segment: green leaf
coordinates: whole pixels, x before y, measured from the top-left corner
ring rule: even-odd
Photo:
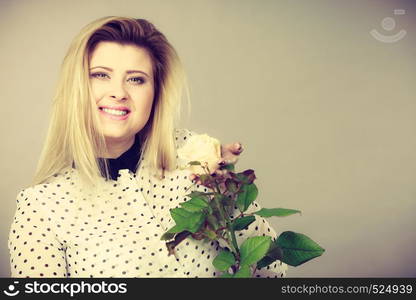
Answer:
[[[187,164],[192,165],[201,165],[201,162],[197,161],[191,161]]]
[[[312,259],[322,255],[325,250],[319,245],[311,239],[305,235],[300,233],[296,233],[291,231],[286,231],[281,234],[276,241],[276,244],[283,250],[283,254],[282,261],[289,265],[294,266],[298,266]]]
[[[274,216],[282,217],[287,216],[298,213],[301,213],[301,211],[297,210],[281,208],[270,208],[272,209],[266,208],[262,208],[262,209],[254,213],[255,214],[266,218]]]
[[[183,227],[182,225],[182,227],[177,225],[174,226],[167,231],[167,233],[177,233],[181,232],[185,230]]]
[[[280,260],[283,256],[283,251],[277,244],[277,240],[273,243],[272,243],[266,255],[267,256],[274,259],[275,260]]]
[[[186,229],[191,232],[194,233],[198,231],[204,222],[205,220],[206,215],[204,213],[198,212],[194,212],[196,213],[192,213],[192,214],[189,218],[188,223]]]
[[[242,217],[235,219],[232,223],[233,229],[236,231],[242,230],[246,228],[252,223],[255,221],[255,216],[244,216],[246,217]]]
[[[272,242],[268,251],[264,257],[258,262],[257,263],[257,268],[259,269],[267,266],[277,260],[281,260],[283,256],[283,252],[281,248],[278,246],[277,245],[275,240],[274,242]]]
[[[258,194],[258,190],[255,184],[253,183],[251,184],[244,184],[241,189],[237,197],[237,201],[236,202],[237,206],[241,212],[242,212],[246,211],[251,204],[256,198]]]
[[[250,267],[247,265],[242,265],[239,270],[235,273],[233,277],[236,278],[246,278],[251,277]]]
[[[271,242],[271,236],[256,236],[248,238],[244,241],[240,248],[240,264],[248,266],[255,263],[265,256],[270,246]]]
[[[182,229],[180,231],[187,230],[191,232],[194,233],[200,228],[205,219],[205,214],[202,212],[190,212],[182,208],[175,208],[170,210],[171,215],[175,222],[178,228]]]
[[[234,255],[230,251],[222,250],[215,258],[212,263],[215,268],[221,271],[227,271],[231,266],[235,264],[235,259]]]
[[[263,268],[269,265],[275,261],[276,260],[272,258],[267,256],[264,256],[261,260],[257,262],[256,268],[259,269]]]
[[[196,196],[185,202],[181,203],[180,202],[181,207],[190,212],[195,212],[202,211],[202,209],[209,207],[209,205],[207,201],[202,197],[200,197]]]
[[[176,223],[178,225],[182,224],[186,224],[187,220],[187,219],[192,213],[182,208],[175,208],[170,210],[170,213],[173,219]]]
[[[176,225],[173,227],[178,231],[182,231],[186,229],[188,223],[188,219],[191,214],[191,213],[182,208],[175,208],[170,210],[170,214],[171,214],[173,220],[174,220]],[[171,231],[173,229],[172,227]]]

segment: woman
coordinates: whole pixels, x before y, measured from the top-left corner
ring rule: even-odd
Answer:
[[[168,211],[186,200],[185,191],[191,186],[204,190],[190,180],[190,171],[178,168],[176,149],[184,145],[193,132],[175,129],[183,89],[187,92],[185,77],[177,54],[164,35],[146,20],[120,17],[107,17],[95,21],[85,27],[73,41],[63,62],[60,79],[54,101],[49,131],[32,186],[22,190],[17,196],[17,210],[10,230],[9,243],[12,277],[214,277],[220,275],[212,265],[212,260],[221,249],[219,244],[188,239],[176,248],[176,257],[168,255],[165,242],[160,240],[161,235],[174,224]],[[238,240],[253,235],[267,234],[276,237],[275,232],[264,219],[258,218],[247,230],[241,231]],[[261,277],[284,276],[287,266],[278,262],[257,273]],[[242,145],[230,144],[222,148],[222,160],[236,161]]]

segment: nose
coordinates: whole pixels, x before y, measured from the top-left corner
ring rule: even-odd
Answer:
[[[127,93],[124,86],[122,82],[118,83],[114,83],[110,92],[110,98],[111,98],[118,101],[126,100],[127,98]]]

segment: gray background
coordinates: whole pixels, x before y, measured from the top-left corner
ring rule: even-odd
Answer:
[[[192,113],[181,125],[200,133],[208,133],[224,142],[241,141],[246,148],[238,164],[238,169],[252,168],[256,170],[260,204],[264,207],[281,207],[299,209],[303,215],[269,220],[278,233],[287,230],[305,233],[327,249],[323,256],[288,271],[288,277],[400,277],[416,275],[416,238],[415,234],[416,184],[415,53],[415,1],[289,1],[245,0],[105,1],[44,1],[0,0],[0,88],[1,110],[0,128],[3,141],[0,149],[2,206],[0,218],[0,277],[10,276],[7,236],[14,212],[16,195],[20,189],[28,185],[33,174],[45,136],[51,102],[60,64],[72,38],[84,25],[97,18],[109,15],[131,16],[150,20],[165,34],[178,51],[184,63],[191,87]],[[369,33],[373,28],[386,35],[393,35],[403,28],[408,34],[397,43],[383,43],[373,38]],[[382,28],[381,21],[386,17],[394,17],[397,27],[389,32]],[[406,15],[394,16],[393,9],[406,9]]]

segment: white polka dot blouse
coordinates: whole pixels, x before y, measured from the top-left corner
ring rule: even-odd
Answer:
[[[213,267],[212,262],[223,246],[216,242],[207,242],[187,238],[176,247],[176,257],[168,254],[166,243],[159,238],[174,225],[169,211],[188,199],[185,195],[193,190],[208,191],[205,187],[195,184],[189,179],[190,171],[178,168],[171,172],[166,172],[162,180],[150,175],[146,167],[146,157],[143,157],[136,172],[132,172],[128,169],[120,169],[116,180],[102,180],[106,183],[101,194],[90,197],[80,196],[79,179],[75,168],[70,167],[57,174],[45,183],[24,189],[17,195],[17,207],[10,230],[8,243],[11,266],[11,277],[186,277],[217,277],[222,274]],[[268,235],[275,239],[276,233],[264,218],[256,216],[256,220],[247,229],[236,232],[238,244],[249,236]],[[267,267],[256,271],[255,277],[285,277],[288,266],[278,260]],[[184,129],[175,130],[176,147],[181,147],[194,132]],[[255,201],[251,207],[253,212],[261,208]],[[235,208],[234,219],[240,212]]]

